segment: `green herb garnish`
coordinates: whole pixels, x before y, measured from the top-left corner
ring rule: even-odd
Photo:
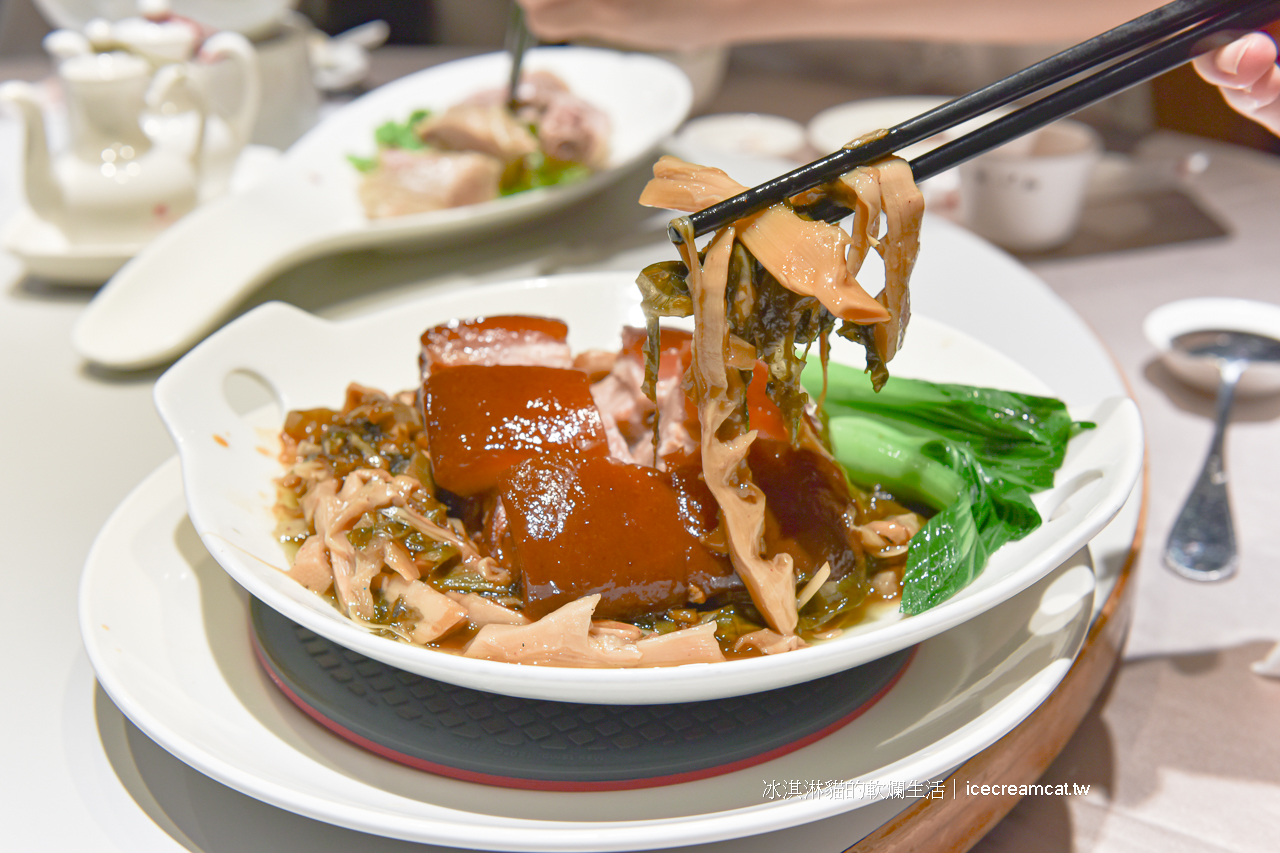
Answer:
[[[547,157],[542,151],[535,151],[525,157],[519,166],[505,176],[500,189],[500,195],[507,196],[535,188],[570,183],[582,180],[590,175],[591,169],[580,163],[558,160]]]
[[[374,133],[375,141],[380,148],[398,148],[408,150],[415,150],[425,148],[425,144],[415,131],[415,126],[429,116],[429,111],[420,109],[412,112],[406,121],[400,122],[389,120],[378,127]]]

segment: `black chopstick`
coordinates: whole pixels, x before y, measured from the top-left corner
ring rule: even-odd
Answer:
[[[1248,31],[1268,23],[1280,16],[1280,0],[1256,0],[1251,3],[1243,3],[1222,15],[1199,23],[1168,39],[1122,60],[1091,76],[1085,78],[918,157],[910,163],[915,181],[922,181],[983,153],[1124,90],[1158,76],[1199,55],[1231,41]]]
[[[1280,2],[1255,2],[1243,4],[1229,0],[1178,0],[1048,58],[1010,76],[907,121],[858,146],[848,147],[689,216],[695,236],[708,233],[768,206],[829,181],[859,166],[881,159],[906,146],[925,140],[958,124],[1045,89],[1116,58],[1151,45],[1158,45],[1191,27],[1207,28],[1189,42],[1188,50],[1206,36],[1229,27],[1253,28],[1269,20],[1264,9],[1280,8]],[[1065,115],[1186,61],[1200,49],[1178,59],[1178,50],[1160,54],[1160,62],[1169,62],[1165,67],[1123,86],[1124,79],[1107,78],[1108,84],[1119,86],[1101,93],[1096,88],[1082,89],[1056,103],[1054,108],[1043,108],[1013,121],[1012,115],[1000,121],[1007,135],[1000,139],[993,131],[981,137],[984,147],[957,146],[958,140],[943,147],[950,149],[946,156],[926,161],[935,151],[912,163],[913,171],[919,162],[931,175]],[[682,242],[676,227],[668,230],[673,242]],[[1084,103],[1070,108],[1075,101],[1088,97]],[[1047,117],[1052,109],[1066,110]],[[925,179],[916,171],[916,180]]]

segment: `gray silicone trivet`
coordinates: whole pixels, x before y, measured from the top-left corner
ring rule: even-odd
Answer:
[[[260,659],[271,677],[299,707],[336,733],[390,759],[439,774],[486,784],[556,790],[612,790],[660,785],[717,775],[765,761],[817,740],[855,718],[894,684],[912,656],[912,648],[832,676],[794,686],[741,697],[666,705],[595,705],[516,698],[452,685],[399,670],[337,645],[296,624],[255,599],[251,603],[251,618]]]

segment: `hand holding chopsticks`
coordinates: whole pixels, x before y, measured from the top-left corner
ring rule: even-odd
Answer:
[[[1197,57],[1193,64],[1200,76],[1208,82],[1218,86],[1228,104],[1239,113],[1280,135],[1280,68],[1277,64],[1278,45],[1265,33],[1253,32],[1219,50]]]
[[[1082,75],[1086,75],[958,139],[935,149],[910,162],[916,181],[920,181],[1165,72],[1280,16],[1280,0],[1178,0],[1042,61],[997,82],[963,96],[874,136],[689,216],[695,237],[716,230],[734,221],[839,177],[860,165],[868,164],[969,120]],[[669,229],[672,242],[681,242],[675,227]]]

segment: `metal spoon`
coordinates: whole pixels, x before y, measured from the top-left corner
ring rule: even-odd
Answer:
[[[517,91],[520,78],[523,59],[527,49],[533,45],[535,40],[526,23],[523,9],[516,0],[511,0],[509,17],[505,38],[505,47],[511,58],[511,70],[509,80],[507,106],[514,113],[519,106]]]
[[[1228,493],[1225,463],[1225,433],[1238,382],[1249,365],[1256,362],[1280,362],[1280,341],[1267,336],[1241,331],[1208,330],[1186,333],[1173,339],[1172,346],[1186,356],[1216,360],[1221,377],[1216,404],[1215,430],[1204,465],[1169,535],[1164,555],[1166,565],[1178,574],[1194,580],[1211,581],[1229,578],[1237,568],[1237,546]]]

